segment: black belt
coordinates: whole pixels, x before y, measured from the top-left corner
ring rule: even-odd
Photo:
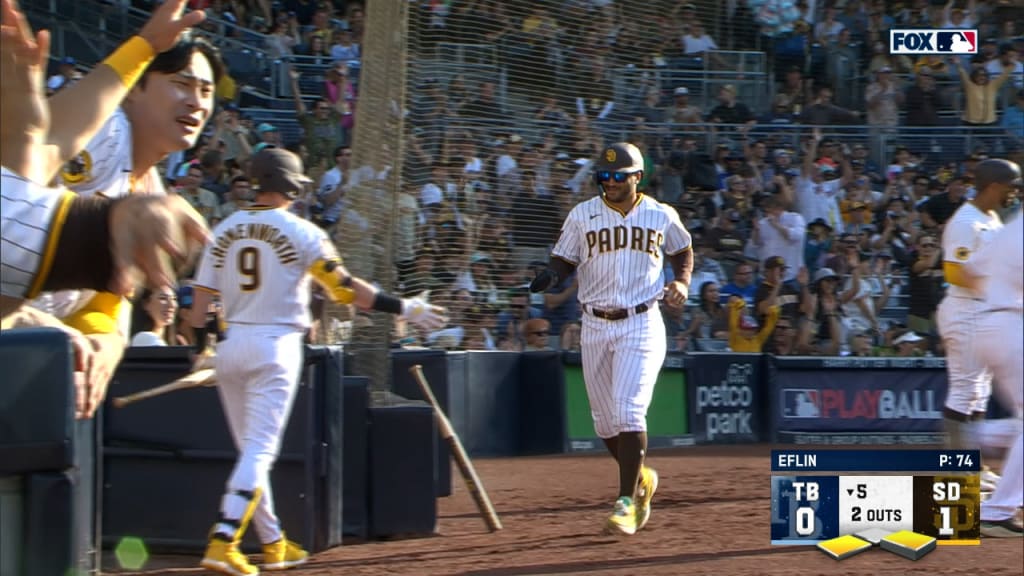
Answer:
[[[630,309],[626,308],[604,310],[591,307],[588,307],[591,314],[596,317],[608,320],[620,320],[629,317]],[[632,310],[635,314],[641,314],[649,310],[649,304],[643,303],[634,307]]]

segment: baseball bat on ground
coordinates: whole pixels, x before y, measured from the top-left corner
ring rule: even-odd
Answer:
[[[424,395],[432,407],[438,422],[441,434],[450,447],[455,458],[456,463],[470,493],[491,532],[502,530],[502,524],[480,480],[470,459],[457,435],[437,401],[424,375],[421,365],[417,364],[409,369]]]
[[[119,408],[136,402],[165,394],[171,392],[195,387],[212,385],[215,381],[215,370],[210,368],[198,370],[164,385],[159,386],[135,393],[119,397],[112,398],[112,402],[113,406]]]

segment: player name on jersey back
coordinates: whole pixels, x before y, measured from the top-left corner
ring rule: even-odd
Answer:
[[[225,319],[229,325],[236,324],[285,325],[303,329],[309,326],[310,275],[309,268],[317,260],[340,260],[334,247],[324,231],[312,223],[283,209],[256,208],[234,212],[214,230],[214,240],[207,246],[195,282],[196,286],[219,292],[222,297]]]

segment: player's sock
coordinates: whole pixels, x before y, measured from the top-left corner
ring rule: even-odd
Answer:
[[[647,437],[646,432],[623,432],[618,435],[618,447],[620,479],[620,497],[634,498],[636,487],[640,478],[640,474],[647,448]]]
[[[604,438],[602,439],[606,447],[614,459],[618,462],[618,436],[608,438]]]
[[[239,542],[246,530],[262,494],[262,490],[258,488],[253,491],[237,490],[224,495],[222,503],[222,516],[214,528],[214,535],[228,542]]]

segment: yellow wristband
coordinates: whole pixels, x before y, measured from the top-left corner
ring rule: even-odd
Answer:
[[[155,51],[149,42],[140,36],[134,36],[119,47],[105,59],[104,63],[117,72],[126,87],[131,88],[139,79],[156,55]]]

